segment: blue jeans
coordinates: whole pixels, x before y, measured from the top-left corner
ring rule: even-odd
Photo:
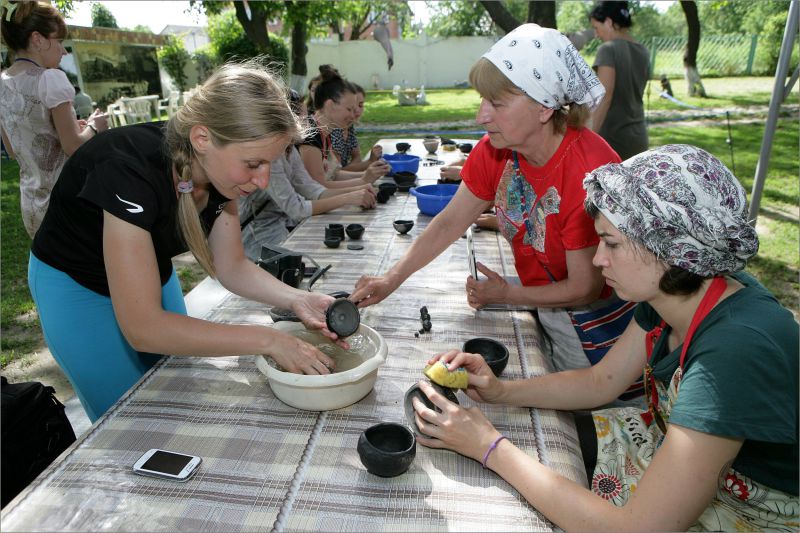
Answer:
[[[30,254],[28,276],[30,290],[37,307],[46,343],[55,359],[67,376],[91,421],[95,421],[122,396],[160,359],[160,355],[137,352],[126,340],[116,319],[110,298],[85,288],[63,272],[52,267]],[[187,314],[177,275],[174,271],[162,290],[162,305],[165,310],[182,314]]]

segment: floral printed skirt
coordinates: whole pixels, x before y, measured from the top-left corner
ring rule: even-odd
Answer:
[[[613,408],[594,412],[593,417],[598,443],[597,463],[589,486],[593,492],[617,506],[623,506],[637,487],[656,450],[663,443],[664,435],[655,423],[647,426],[640,415],[641,410],[634,408]],[[690,530],[739,531],[771,530],[786,531],[797,531],[800,526],[798,519],[800,508],[797,497],[763,486],[737,471],[730,469],[711,503]]]

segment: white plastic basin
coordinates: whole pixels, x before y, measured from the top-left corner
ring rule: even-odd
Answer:
[[[307,330],[302,323],[283,321],[271,326],[299,338],[317,347],[336,361],[337,369],[333,374],[323,375],[307,375],[285,372],[276,368],[272,360],[263,356],[256,358],[257,367],[268,379],[271,388],[276,397],[285,403],[298,409],[314,411],[324,411],[342,408],[361,400],[373,389],[379,367],[385,362],[388,350],[385,341],[378,332],[362,323],[357,331],[347,339],[351,346],[351,350],[344,350],[333,343],[319,332]]]

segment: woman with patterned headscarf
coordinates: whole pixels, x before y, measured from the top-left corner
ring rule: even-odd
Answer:
[[[588,409],[607,403],[644,372],[649,409],[613,408],[576,418],[590,490],[565,479],[514,446],[475,408],[467,410],[451,403],[425,383],[420,386],[442,412],[438,413],[415,401],[419,430],[432,437],[419,439],[423,445],[451,449],[482,462],[516,487],[531,504],[562,529],[659,530],[798,530],[798,323],[760,283],[741,270],[758,249],[757,234],[747,222],[744,189],[719,159],[700,149],[689,145],[669,145],[635,156],[621,164],[608,164],[588,174],[584,182],[587,193],[586,209],[602,239],[593,262],[622,297],[639,303],[626,331],[602,361],[592,368],[509,382],[498,381],[480,356],[452,351],[433,358],[469,371],[469,396],[478,401],[563,410]]]
[[[618,156],[599,135],[584,127],[591,111],[604,96],[603,86],[566,37],[555,30],[525,23],[494,44],[471,68],[470,81],[482,98],[476,119],[488,132],[474,148],[460,173],[463,180],[454,198],[415,241],[402,260],[381,277],[361,277],[352,296],[364,306],[379,302],[398,287],[409,275],[426,265],[461,235],[494,202],[500,231],[513,248],[516,269],[523,286],[508,284],[502,276],[479,263],[478,269],[487,279],[466,279],[467,302],[476,310],[488,304],[504,303],[538,309],[539,320],[550,341],[554,366],[559,370],[590,365],[568,313],[601,304],[614,296],[591,261],[599,239],[583,207],[584,193],[581,183],[586,173],[604,164],[619,161]]]

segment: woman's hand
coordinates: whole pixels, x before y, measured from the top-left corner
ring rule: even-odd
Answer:
[[[371,148],[369,158],[370,163],[379,160],[383,154],[383,150],[381,146],[376,144]]]
[[[356,282],[355,289],[348,298],[360,307],[366,307],[380,302],[392,293],[400,284],[394,282],[389,276],[386,275],[382,276],[363,276]]]
[[[378,159],[369,165],[365,171],[362,180],[366,183],[372,183],[389,172],[391,168],[387,162],[382,159]]]
[[[327,328],[327,324],[325,318],[326,311],[334,300],[334,298],[328,295],[317,293],[309,292],[304,293],[293,301],[291,309],[308,329],[319,330],[325,336],[336,342],[340,346],[345,349],[349,349],[350,345]]]
[[[371,188],[366,188],[346,193],[342,196],[346,199],[346,203],[349,205],[359,206],[363,208],[370,209],[374,208],[376,205],[376,195],[373,189],[369,186]]]
[[[487,276],[488,279],[484,281],[477,281],[471,276],[467,277],[466,290],[468,298],[468,304],[473,308],[478,309],[483,306],[490,303],[506,303],[507,301],[509,286],[505,279],[497,273],[489,269],[479,261],[476,266],[480,272]]]
[[[108,115],[99,109],[95,109],[86,121],[87,125],[92,124],[99,133],[108,129]]]
[[[420,432],[429,437],[421,436],[416,437],[419,443],[427,447],[450,449],[460,454],[480,462],[491,444],[500,434],[477,407],[465,408],[449,401],[425,381],[419,381],[419,387],[435,406],[441,409],[440,413],[428,408],[419,398],[415,397],[412,401],[415,411],[415,420]]]
[[[495,214],[489,213],[486,213],[479,215],[475,222],[478,227],[485,229],[489,229],[494,231],[498,231],[499,229],[497,218]]]
[[[449,165],[441,168],[440,171],[440,178],[449,181],[461,181],[460,171],[461,171],[462,166],[453,166]]]
[[[468,374],[468,387],[465,393],[474,400],[485,403],[500,403],[504,392],[504,383],[498,380],[481,355],[472,353],[463,352],[455,348],[446,352],[439,353],[428,360],[426,364],[433,364],[438,361],[445,363],[448,369],[452,371],[458,368],[464,368]]]
[[[270,357],[285,371],[295,373],[311,375],[320,375],[329,374],[335,369],[335,361],[313,346],[293,336],[276,330],[272,330],[275,334],[270,352],[266,354]]]

